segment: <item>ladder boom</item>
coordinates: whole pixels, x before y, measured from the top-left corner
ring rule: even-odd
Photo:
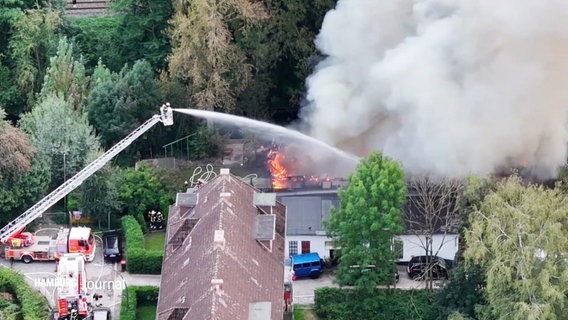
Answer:
[[[143,134],[160,121],[166,126],[173,125],[172,109],[168,106],[162,106],[160,115],[155,115],[148,120],[111,148],[98,158],[89,164],[83,169],[75,175],[31,207],[0,230],[0,241],[4,243],[20,228],[28,224],[37,218],[44,212],[79,186],[88,178],[96,172]]]

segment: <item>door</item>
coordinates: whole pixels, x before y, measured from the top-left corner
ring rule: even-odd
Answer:
[[[302,254],[310,253],[310,241],[302,241],[301,244],[302,250]]]

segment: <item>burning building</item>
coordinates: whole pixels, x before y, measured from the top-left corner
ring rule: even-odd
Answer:
[[[344,186],[348,183],[345,175],[341,176],[335,176],[320,172],[326,169],[325,164],[321,162],[322,166],[317,165],[314,160],[305,149],[301,150],[296,146],[280,146],[273,143],[272,147],[266,150],[266,163],[270,174],[272,189],[276,191],[283,190],[312,189],[330,189]]]

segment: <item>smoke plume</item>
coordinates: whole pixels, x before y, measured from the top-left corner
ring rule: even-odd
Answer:
[[[525,162],[538,177],[552,177],[567,158],[568,73],[568,29],[564,26],[568,18],[568,0],[381,0],[339,0],[335,9],[327,13],[315,44],[325,57],[307,81],[307,105],[302,109],[301,118],[309,127],[311,135],[332,145],[362,156],[374,150],[381,150],[386,154],[401,161],[408,173],[425,173],[459,177],[468,173],[487,174]]]

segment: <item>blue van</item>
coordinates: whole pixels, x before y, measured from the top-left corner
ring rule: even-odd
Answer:
[[[318,278],[323,271],[323,262],[317,253],[310,253],[306,254],[294,255],[291,257],[294,274],[297,278],[304,277],[309,277],[313,279]]]

